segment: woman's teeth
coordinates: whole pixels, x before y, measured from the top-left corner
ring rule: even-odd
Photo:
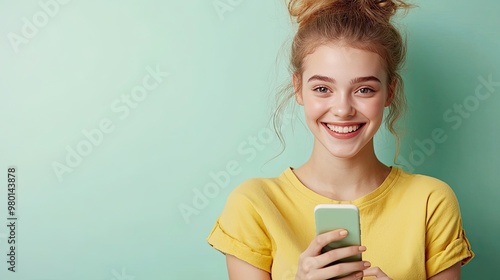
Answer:
[[[338,126],[327,124],[327,127],[331,130],[338,133],[348,133],[353,132],[359,129],[361,125],[343,126]]]

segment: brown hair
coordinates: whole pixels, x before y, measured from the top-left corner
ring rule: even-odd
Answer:
[[[398,9],[406,10],[412,6],[400,0],[290,0],[288,4],[288,10],[291,16],[296,18],[298,25],[298,30],[294,37],[291,48],[290,69],[293,75],[302,75],[304,58],[309,54],[313,53],[318,46],[333,42],[342,42],[352,47],[373,52],[379,54],[385,62],[389,85],[395,83],[392,93],[392,99],[388,114],[385,119],[385,123],[390,132],[396,137],[397,142],[396,157],[399,149],[399,137],[396,131],[395,124],[397,120],[402,114],[406,106],[406,101],[403,90],[403,81],[399,73],[406,56],[406,43],[399,32],[391,22],[391,18],[395,15]],[[288,102],[295,94],[292,84],[288,84],[281,92],[277,99],[277,106],[273,116],[273,124],[280,141],[284,144],[283,137],[281,133],[282,114],[285,110]]]

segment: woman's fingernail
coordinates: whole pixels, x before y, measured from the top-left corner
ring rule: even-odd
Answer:
[[[359,251],[363,251],[361,252],[366,251],[366,247],[365,246],[360,246],[359,249],[358,247]]]
[[[366,267],[370,267],[371,265],[371,263],[369,262],[364,262],[364,266]]]
[[[340,233],[341,236],[347,236],[348,232],[346,230],[342,230]]]
[[[359,272],[355,274],[355,276],[357,279],[361,279],[363,275],[363,273],[361,272]]]

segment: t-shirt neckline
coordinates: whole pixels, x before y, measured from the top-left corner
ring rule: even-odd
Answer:
[[[312,201],[317,204],[353,204],[360,208],[376,201],[383,197],[394,184],[402,171],[398,168],[391,165],[391,171],[385,179],[380,186],[379,186],[373,191],[355,200],[349,201],[341,201],[332,199],[321,195],[315,192],[304,185],[298,178],[293,171],[293,167],[289,167],[283,172],[282,176],[286,178],[290,182],[292,186],[305,196]]]

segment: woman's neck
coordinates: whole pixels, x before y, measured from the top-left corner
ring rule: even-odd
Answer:
[[[342,201],[351,201],[361,197],[371,192],[381,185],[390,172],[390,168],[379,161],[374,152],[373,143],[371,142],[360,151],[354,157],[348,158],[339,158],[321,149],[315,147],[310,158],[305,164],[293,170],[298,178],[305,186],[319,194],[332,199]]]

